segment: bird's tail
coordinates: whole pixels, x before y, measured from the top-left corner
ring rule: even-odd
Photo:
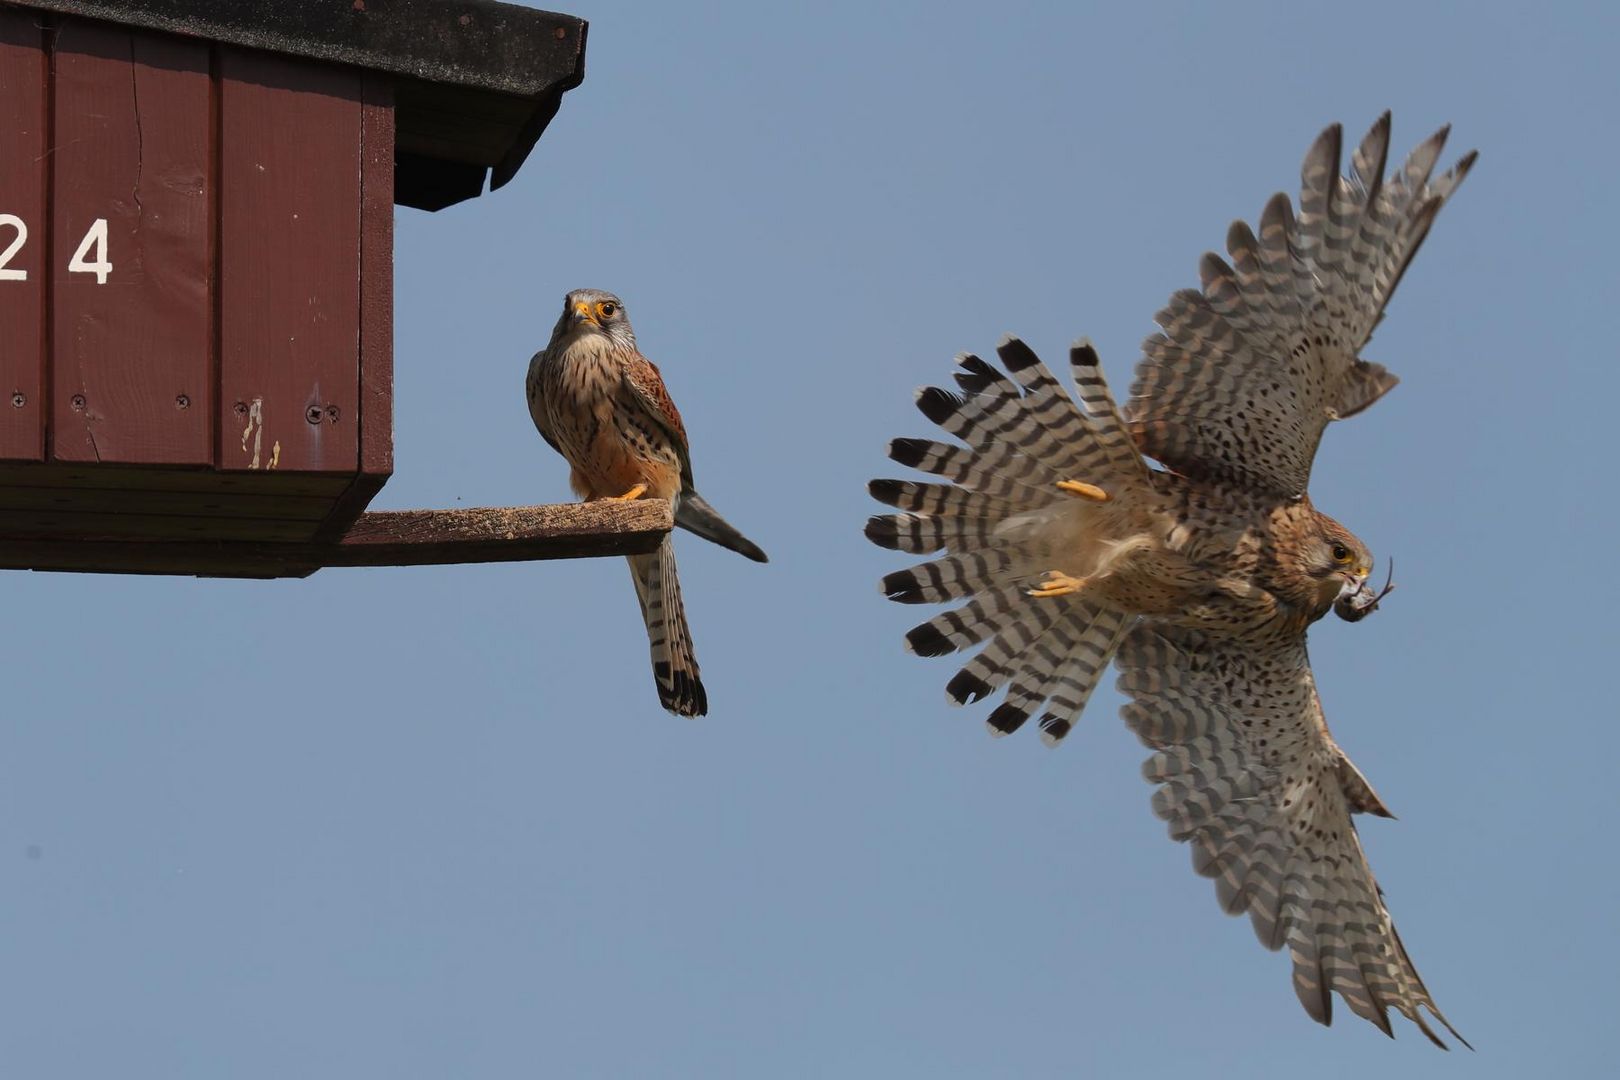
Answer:
[[[1147,488],[1148,472],[1102,378],[1095,351],[1084,341],[1070,350],[1078,404],[1027,345],[1008,337],[996,349],[1010,379],[974,355],[960,357],[955,378],[961,393],[935,388],[919,390],[916,403],[925,415],[966,446],[910,438],[893,440],[888,455],[897,462],[943,478],[948,484],[876,479],[868,487],[873,497],[903,512],[871,517],[865,535],[881,547],[917,554],[946,553],[932,561],[886,575],[881,589],[900,603],[968,601],[913,628],[905,637],[910,651],[929,657],[984,646],[946,685],[954,703],[976,702],[1006,687],[1006,699],[987,719],[993,734],[1009,734],[1038,712],[1044,740],[1054,745],[1070,731],[1133,617],[1100,599],[1090,585],[1130,560],[1132,531],[1123,525],[1136,496]],[[1068,576],[1068,585],[1046,575],[1056,569]]]
[[[739,553],[752,560],[763,563],[768,561],[766,553],[723,519],[719,513],[693,489],[688,488],[677,498],[674,515],[676,524],[708,540]]]
[[[653,671],[661,704],[673,714],[685,716],[703,716],[707,710],[706,692],[702,683],[681,596],[671,538],[666,536],[654,553],[629,556],[628,560],[649,638]]]

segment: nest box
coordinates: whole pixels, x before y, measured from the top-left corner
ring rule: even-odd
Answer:
[[[583,72],[586,24],[578,18],[479,0],[282,0],[8,0],[0,5],[0,567],[298,577],[324,565],[467,561],[648,550],[669,526],[667,504],[363,514],[392,471],[392,248],[394,204],[436,211],[509,181]]]

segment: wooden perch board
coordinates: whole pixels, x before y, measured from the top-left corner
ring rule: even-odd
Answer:
[[[115,540],[83,537],[0,538],[0,567],[31,570],[158,574],[259,578],[304,577],[325,566],[380,567],[537,560],[622,555],[651,552],[674,525],[670,504],[659,499],[511,507],[370,512],[363,514],[343,537],[332,542],[215,541],[211,542]]]

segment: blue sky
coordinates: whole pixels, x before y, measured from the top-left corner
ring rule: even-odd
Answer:
[[[0,1057],[12,1077],[1167,1076],[1580,1076],[1604,1071],[1616,962],[1614,644],[1616,505],[1606,437],[1619,380],[1608,318],[1616,296],[1614,9],[1598,5],[1007,5],[713,4],[576,4],[591,23],[587,76],[510,187],[442,214],[397,213],[397,470],[377,508],[518,504],[568,499],[565,465],[534,434],[520,393],[526,364],[573,286],[618,291],[686,417],[700,489],[773,557],[762,567],[682,533],[676,546],[712,715],[684,722],[658,710],[629,578],[621,560],[324,573],[275,583],[6,574],[0,762]],[[1295,1003],[1285,958],[1261,950],[1157,822],[1110,684],[1060,751],[985,735],[978,710],[944,704],[950,662],[912,659],[899,642],[919,612],[883,603],[875,582],[902,561],[860,537],[887,437],[926,432],[910,391],[948,376],[951,357],[1015,330],[1051,358],[1088,333],[1121,390],[1155,311],[1239,216],[1253,220],[1328,121],[1359,133],[1389,107],[1402,153],[1444,121],[1481,162],[1441,218],[1368,351],[1405,381],[1377,408],[1329,431],[1312,483],[1315,501],[1399,565],[1401,590],[1367,623],[1320,625],[1312,656],[1334,732],[1401,819],[1365,823],[1362,836],[1406,942],[1440,1005],[1479,1051],[1440,1054],[1399,1018],[1395,1043],[1347,1013],[1322,1030]]]

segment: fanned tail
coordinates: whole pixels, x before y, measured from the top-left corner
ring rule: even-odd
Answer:
[[[630,556],[628,560],[649,638],[653,671],[661,704],[671,713],[684,716],[703,716],[707,710],[706,692],[702,683],[681,596],[671,538],[666,536],[654,553]]]
[[[981,700],[1006,688],[1006,697],[987,719],[993,735],[1009,734],[1037,715],[1044,740],[1054,745],[1072,729],[1132,618],[1089,595],[1029,596],[1076,535],[1085,535],[1087,515],[1104,513],[1059,487],[1065,481],[1094,486],[1112,500],[1129,497],[1147,482],[1148,472],[1103,380],[1094,348],[1082,341],[1070,351],[1078,402],[1025,343],[1009,336],[996,348],[1006,375],[975,355],[959,356],[955,391],[926,387],[916,395],[920,411],[963,444],[897,438],[888,448],[891,459],[942,478],[943,483],[880,479],[868,485],[874,498],[902,512],[871,517],[865,535],[879,546],[908,553],[941,556],[883,578],[883,592],[898,603],[966,602],[909,630],[906,646],[918,655],[937,656],[984,646],[947,684],[947,696],[957,704]]]

